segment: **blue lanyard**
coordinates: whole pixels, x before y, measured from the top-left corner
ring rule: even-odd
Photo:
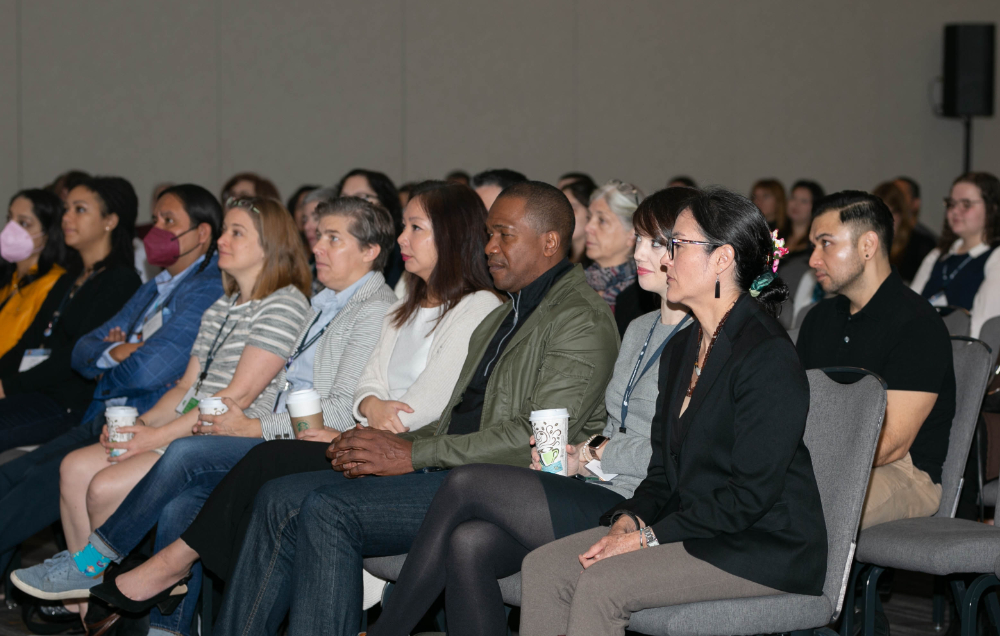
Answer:
[[[949,276],[947,272],[947,265],[945,262],[942,266],[942,276],[944,283],[942,289],[948,286],[964,267],[973,260],[973,258],[970,253],[957,267]]]
[[[653,353],[650,359],[640,374],[639,369],[659,320],[654,321],[651,327],[626,387],[623,396],[619,433],[627,433],[625,423],[628,411],[630,397],[639,381],[649,369],[659,358],[666,345],[678,331],[685,327],[691,319],[691,315],[687,314],[674,328],[666,338]]]

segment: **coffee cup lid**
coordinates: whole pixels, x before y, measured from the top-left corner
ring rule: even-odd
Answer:
[[[554,409],[536,410],[530,413],[529,420],[531,421],[569,417],[568,409],[564,408],[558,408]]]
[[[207,397],[199,400],[199,405],[204,404],[222,404],[224,400],[220,397]]]
[[[105,415],[112,415],[138,416],[138,412],[135,407],[127,406],[112,406],[106,408]]]

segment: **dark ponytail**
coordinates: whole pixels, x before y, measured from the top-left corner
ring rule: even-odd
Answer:
[[[749,293],[751,286],[759,276],[772,273],[773,259],[772,255],[773,247],[770,231],[763,215],[750,200],[745,197],[721,188],[710,188],[693,194],[688,207],[699,225],[707,241],[723,245],[727,244],[733,247],[735,256],[735,280],[742,293]],[[782,305],[789,295],[789,287],[780,277],[775,277],[768,285],[762,288],[755,300],[768,315],[777,318],[780,314]],[[716,248],[705,246],[710,251]]]

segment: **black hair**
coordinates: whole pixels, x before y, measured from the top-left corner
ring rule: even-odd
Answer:
[[[509,197],[521,198],[524,202],[529,222],[539,234],[555,230],[559,234],[565,257],[569,255],[572,245],[572,237],[575,227],[575,216],[569,200],[561,190],[549,184],[537,181],[525,181],[505,187],[496,200]]]
[[[684,175],[679,175],[672,178],[668,181],[668,184],[676,183],[680,183],[683,187],[693,188],[697,189],[697,185],[694,179],[688,176]]]
[[[397,232],[401,231],[402,225],[402,206],[399,199],[398,192],[392,180],[385,173],[360,168],[356,168],[345,174],[334,188],[340,197],[345,183],[351,176],[364,176],[369,185],[375,193],[380,203],[390,214],[397,228]]]
[[[510,169],[490,169],[477,174],[472,178],[471,187],[475,189],[481,187],[491,185],[500,187],[502,191],[514,184],[526,182],[527,178],[524,174]]]
[[[563,192],[568,191],[579,203],[585,207],[588,207],[592,193],[597,189],[597,185],[588,177],[577,179],[567,184],[562,187]]]
[[[691,198],[698,193],[696,189],[684,186],[672,186],[656,192],[642,200],[632,216],[633,228],[639,233],[657,240],[670,236],[676,218],[686,207]]]
[[[102,206],[102,216],[118,215],[118,222],[111,235],[111,251],[104,260],[94,265],[94,271],[103,268],[119,266],[126,266],[134,268],[134,251],[133,242],[138,209],[138,199],[132,184],[122,177],[104,176],[95,176],[85,180],[77,187],[84,187],[95,194]]]
[[[921,198],[921,189],[919,183],[910,177],[904,176],[900,176],[895,179],[898,181],[902,181],[908,184],[911,191],[912,197],[917,199]]]
[[[801,179],[793,183],[789,191],[790,194],[800,187],[810,191],[813,204],[817,201],[825,196],[825,190],[816,181]]]
[[[813,218],[830,211],[838,211],[841,223],[852,225],[856,237],[867,231],[874,231],[878,236],[882,253],[889,258],[894,236],[893,218],[891,212],[883,200],[879,197],[863,191],[846,190],[829,194],[813,203]]]
[[[165,189],[157,196],[157,201],[165,195],[170,194],[178,198],[190,220],[190,225],[192,229],[203,223],[208,224],[211,228],[211,242],[205,253],[205,258],[198,271],[204,270],[209,264],[217,247],[217,241],[220,236],[224,214],[221,206],[213,194],[201,186],[194,184],[178,184]]]
[[[718,245],[706,245],[706,251],[710,252],[722,245],[731,245],[734,251],[735,265],[734,277],[741,293],[747,293],[755,279],[763,274],[772,272],[773,242],[767,222],[759,210],[748,198],[721,188],[711,188],[704,190],[694,191],[685,208],[691,211],[707,241]],[[779,277],[775,277],[754,299],[766,313],[775,318],[780,314],[782,305],[789,295],[788,285]]]
[[[8,208],[18,198],[25,198],[31,203],[32,212],[39,222],[46,235],[46,240],[38,258],[36,271],[27,275],[18,281],[18,288],[22,288],[47,274],[54,265],[65,265],[67,252],[61,227],[61,220],[65,210],[62,200],[52,191],[40,189],[26,189],[18,192],[9,200]],[[5,263],[0,270],[0,288],[10,283],[16,270],[16,263]]]
[[[471,178],[469,174],[462,170],[453,170],[446,175],[445,180],[449,182],[458,182],[467,185],[471,183]]]
[[[319,189],[322,186],[314,185],[303,185],[296,189],[295,191],[288,200],[286,204],[286,208],[290,214],[294,217],[296,205],[299,199],[304,195],[312,191]]]
[[[64,192],[68,192],[77,186],[82,184],[85,180],[90,178],[90,174],[80,170],[73,169],[61,174],[51,183],[45,187],[45,189],[61,197]]]
[[[596,190],[596,183],[590,175],[582,172],[567,172],[559,177],[558,181],[569,180],[573,182],[580,181],[588,182]],[[567,184],[562,187],[566,187],[570,184]]]

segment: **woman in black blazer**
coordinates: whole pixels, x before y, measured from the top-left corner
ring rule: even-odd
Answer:
[[[700,192],[677,218],[664,260],[669,284],[668,300],[688,306],[698,320],[672,340],[660,360],[660,399],[652,430],[653,454],[646,478],[631,497],[605,514],[601,521],[611,529],[596,528],[549,544],[529,554],[523,563],[521,633],[530,636],[624,634],[631,613],[646,608],[719,599],[765,596],[784,592],[821,595],[826,570],[827,538],[821,502],[808,451],[802,441],[809,405],[808,383],[793,345],[775,317],[788,288],[772,271],[780,253],[760,212],[746,198],[723,190]]]

